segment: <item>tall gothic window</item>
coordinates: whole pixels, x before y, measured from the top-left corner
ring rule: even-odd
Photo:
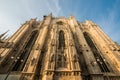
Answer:
[[[66,68],[67,66],[66,61],[66,57],[64,53],[65,41],[64,32],[61,30],[59,33],[59,44],[58,49],[62,52],[58,55],[57,64],[57,68]]]
[[[31,50],[32,50],[33,44],[35,43],[35,39],[36,39],[38,35],[38,31],[37,30],[32,32],[28,41],[23,49],[24,50],[20,52],[22,53],[18,53],[20,54],[19,59],[17,59],[17,61],[12,69],[12,71],[21,71],[22,70],[29,55]],[[21,63],[21,61],[22,61],[22,62]]]
[[[59,33],[59,47],[57,48],[61,49],[65,47],[65,42],[64,33],[65,32],[61,31]]]
[[[94,43],[89,36],[88,33],[85,32],[84,35],[85,38],[92,51],[97,63],[98,63],[99,66],[101,70],[101,72],[110,72],[110,71],[106,63],[98,50],[94,44]]]

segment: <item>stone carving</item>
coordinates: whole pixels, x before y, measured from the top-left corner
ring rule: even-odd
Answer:
[[[74,16],[70,16],[70,18],[60,17],[53,17],[51,13],[49,16],[45,15],[43,20],[41,21],[36,21],[36,19],[32,19],[23,24],[16,32],[15,34],[7,39],[3,38],[4,34],[0,34],[0,79],[4,80],[8,80],[10,77],[14,77],[18,76],[16,80],[49,80],[101,80],[120,80],[120,55],[119,57],[120,51],[120,47],[115,43],[94,23],[92,21],[80,22],[75,19]]]

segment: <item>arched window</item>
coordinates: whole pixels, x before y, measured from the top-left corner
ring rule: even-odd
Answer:
[[[86,33],[83,33],[86,40],[88,44],[92,51],[97,63],[98,63],[99,66],[101,70],[101,72],[110,72],[110,71],[106,63],[98,50],[94,44],[94,43],[88,34],[89,33],[84,32]]]
[[[65,40],[64,33],[65,32],[61,31],[59,33],[59,47],[57,48],[61,49],[65,47]]]
[[[34,30],[36,31],[33,31],[29,37],[30,37],[28,40],[28,41],[25,46],[24,48],[23,46],[23,52],[22,50],[19,54],[21,55],[19,55],[19,59],[16,59],[16,61],[17,61],[12,69],[12,71],[21,71],[23,69],[27,59],[31,51],[36,39],[38,35],[38,30]],[[21,63],[21,61],[22,61],[22,62]]]

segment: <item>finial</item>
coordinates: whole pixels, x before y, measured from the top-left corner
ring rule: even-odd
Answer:
[[[7,31],[0,35],[0,39],[1,38],[10,30],[7,30]]]
[[[7,38],[8,34],[4,36],[1,40],[5,40]]]

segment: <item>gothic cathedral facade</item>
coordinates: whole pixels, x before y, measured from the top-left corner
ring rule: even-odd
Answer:
[[[45,16],[44,17],[42,21],[38,21],[35,19],[31,19],[30,21],[26,21],[12,36],[6,39],[3,37],[5,33],[1,34],[0,37],[0,80],[120,80],[120,47],[107,36],[102,30],[99,26],[91,21],[86,21],[85,23],[81,22],[78,22],[72,15],[68,18],[60,17],[52,17],[52,14]]]

